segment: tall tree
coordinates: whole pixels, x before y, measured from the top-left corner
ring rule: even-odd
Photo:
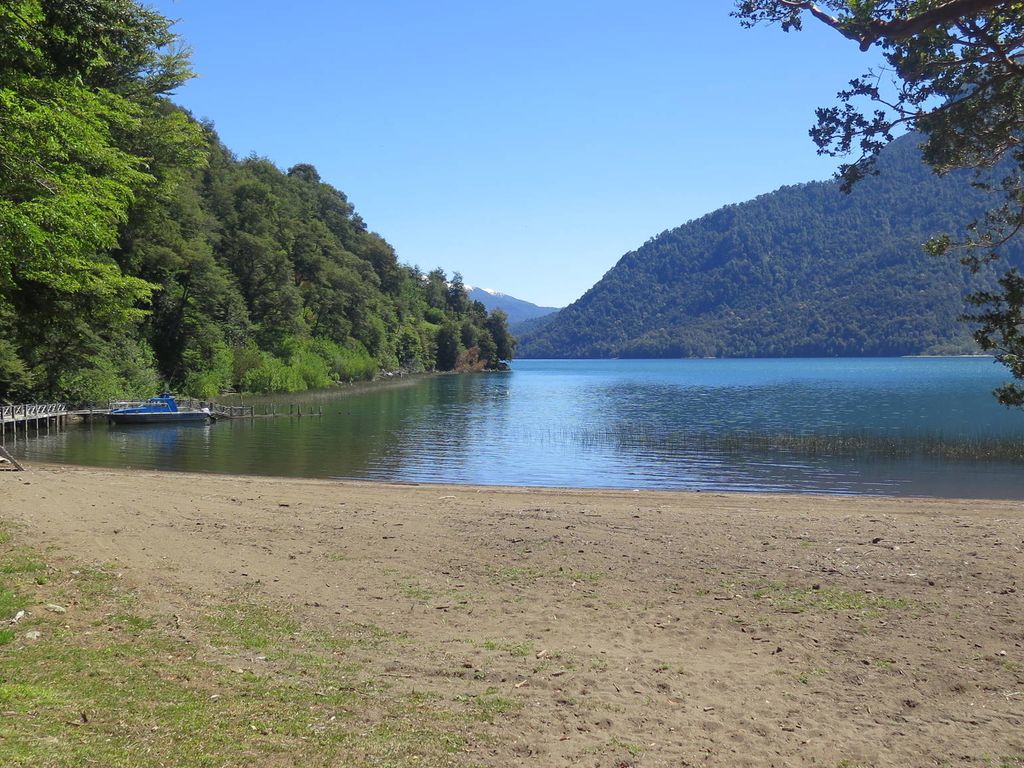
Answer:
[[[1000,248],[1024,226],[1024,76],[1024,3],[988,0],[738,0],[733,13],[744,26],[773,22],[786,31],[801,29],[808,18],[832,28],[864,50],[878,49],[886,64],[851,80],[848,88],[838,93],[838,104],[817,109],[817,122],[810,132],[821,154],[856,156],[838,170],[847,189],[873,170],[879,151],[903,130],[912,129],[924,135],[924,159],[940,174],[962,167],[979,171],[978,183],[1002,194],[1002,202],[980,220],[968,223],[965,237],[937,234],[925,246],[935,256],[958,250],[962,261],[973,271],[1000,257]],[[1018,380],[1024,378],[1024,335],[1020,321],[1024,312],[1024,276],[1012,268],[1001,277],[998,290],[973,294],[968,300],[978,309],[965,318],[981,323],[974,336],[983,350],[994,353]],[[1011,382],[995,390],[1000,402],[1024,406],[1024,386]],[[1009,170],[994,176],[984,173],[1009,157]]]
[[[260,156],[237,159],[218,139],[212,125],[198,123],[165,97],[189,76],[187,56],[164,17],[133,0],[0,0],[0,399],[51,396],[95,398],[153,391],[159,379],[189,394],[212,396],[226,388],[295,390],[373,376],[377,370],[452,368],[458,364],[460,329],[476,341],[486,335],[484,314],[471,311],[460,283],[452,294],[441,268],[427,276],[398,263],[394,249],[365,225],[343,192],[322,181],[313,164],[297,164],[285,173]],[[438,356],[438,331],[444,329],[447,346]]]
[[[139,309],[155,286],[139,277],[126,275],[110,256],[132,204],[159,187],[160,179],[152,167],[167,157],[177,164],[200,161],[201,134],[180,112],[164,109],[162,97],[190,76],[187,52],[178,46],[167,19],[129,0],[11,0],[0,5],[0,314],[15,312],[16,321],[0,330],[4,348],[0,383],[20,368],[52,395],[56,390],[60,372],[89,360],[101,346],[114,344],[123,326],[142,318]]]
[[[496,364],[499,360],[511,360],[514,354],[516,340],[509,331],[507,314],[503,310],[495,309],[490,314],[486,322],[486,328],[494,342],[493,357],[492,362]]]

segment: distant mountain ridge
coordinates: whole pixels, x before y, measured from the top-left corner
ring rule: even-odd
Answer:
[[[492,289],[481,288],[466,285],[467,293],[470,299],[482,302],[489,312],[499,308],[506,313],[510,326],[523,321],[529,320],[559,311],[558,307],[543,307]]]
[[[843,195],[834,180],[787,186],[744,203],[728,206],[661,234],[621,258],[583,297],[540,325],[520,332],[517,356],[530,358],[852,356],[965,353],[977,351],[966,325],[958,321],[966,292],[992,283],[994,270],[972,277],[955,258],[930,258],[920,247],[932,234],[957,232],[999,199],[971,186],[972,174],[961,172],[938,177],[920,161],[919,137],[908,135],[893,142],[878,160],[879,175],[862,180],[850,195]],[[1022,247],[1016,242],[1006,253],[1010,264],[1022,263]]]

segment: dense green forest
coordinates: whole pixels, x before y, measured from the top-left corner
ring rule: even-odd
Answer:
[[[226,390],[291,391],[372,377],[379,371],[480,370],[512,356],[514,344],[504,316],[468,299],[460,276],[402,265],[387,242],[369,229],[342,192],[321,181],[314,165],[299,164],[284,172],[262,157],[238,159],[220,142],[212,126],[200,124],[167,99],[190,75],[188,59],[164,17],[130,0],[15,0],[0,5],[0,400],[43,398],[91,399],[150,394],[164,386],[202,397]]]
[[[964,294],[991,283],[994,269],[973,276],[954,257],[930,258],[921,247],[932,234],[957,231],[992,204],[991,195],[972,186],[973,174],[964,171],[939,177],[920,161],[919,136],[906,135],[885,149],[878,161],[879,175],[866,178],[847,196],[835,181],[789,186],[742,204],[728,206],[656,237],[626,255],[578,301],[543,323],[519,329],[519,357],[872,356],[977,352],[968,326],[957,318],[965,311]],[[1005,252],[1011,264],[1022,263],[1020,243]]]

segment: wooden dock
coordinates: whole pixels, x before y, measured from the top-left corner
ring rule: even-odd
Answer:
[[[65,424],[70,413],[65,403],[43,403],[38,404],[0,405],[0,445],[5,444],[7,432],[11,430],[16,441],[20,427],[27,438],[31,428],[37,435],[44,431],[48,434],[51,429],[61,429]]]
[[[211,401],[202,401],[186,398],[178,401],[179,407],[186,410],[198,410],[207,407],[215,418],[225,418],[229,419],[240,418],[253,418],[255,415],[254,406],[239,406],[225,405]]]
[[[108,401],[71,404],[63,403],[43,403],[8,405],[0,405],[0,445],[5,445],[9,435],[16,443],[20,436],[28,437],[63,430],[70,419],[85,420],[107,416],[112,409],[142,405],[143,401]],[[304,411],[302,404],[289,404],[286,411],[275,404],[263,404],[261,414],[257,414],[254,405],[230,405],[188,398],[182,398],[177,401],[181,410],[209,409],[214,419],[230,419],[285,416],[290,417],[323,416],[323,406],[307,405]]]

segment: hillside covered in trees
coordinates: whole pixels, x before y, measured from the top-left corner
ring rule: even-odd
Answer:
[[[203,397],[225,390],[291,391],[373,376],[379,370],[473,370],[493,366],[514,351],[505,316],[469,299],[459,276],[402,265],[384,238],[370,231],[343,193],[322,181],[313,165],[300,164],[284,172],[263,158],[236,159],[209,125],[200,125],[167,99],[172,90],[192,75],[166,18],[130,0],[98,0],[85,4],[54,0],[15,0],[0,7],[0,400],[50,397],[84,399],[151,394],[162,385]]]
[[[878,159],[879,175],[866,178],[847,196],[833,180],[786,187],[741,204],[728,206],[658,236],[626,255],[583,297],[545,322],[521,333],[518,350],[519,357],[585,358],[620,357],[873,356],[977,352],[968,326],[957,319],[965,311],[964,294],[992,283],[992,269],[974,276],[953,257],[931,258],[921,248],[931,235],[956,232],[993,202],[989,194],[972,186],[973,174],[961,172],[939,177],[920,161],[919,137],[910,134],[893,142]],[[1012,265],[1021,263],[1020,245],[1006,252]]]

